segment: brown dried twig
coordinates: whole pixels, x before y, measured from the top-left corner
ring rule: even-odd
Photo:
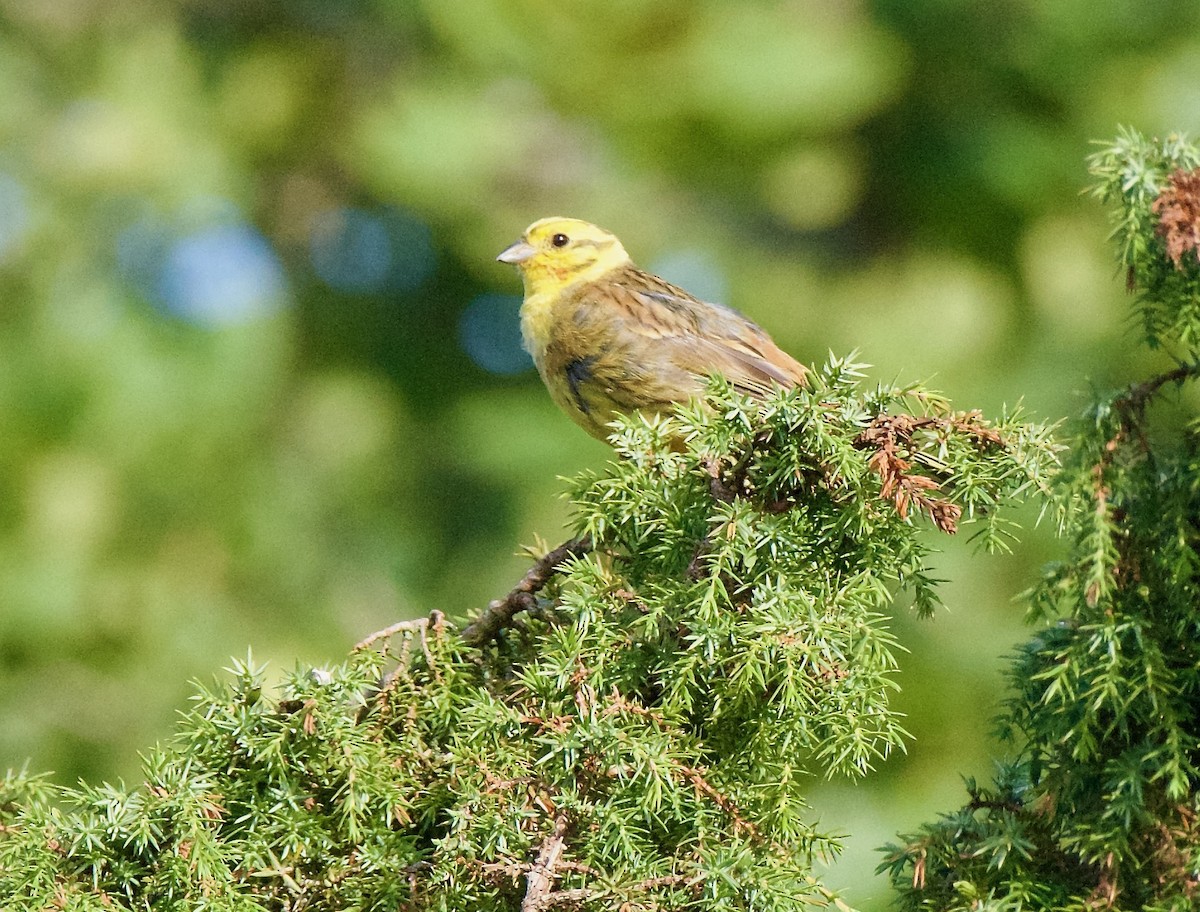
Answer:
[[[1139,445],[1141,458],[1151,458],[1151,446],[1143,425],[1146,409],[1162,389],[1170,383],[1180,383],[1200,376],[1200,362],[1186,363],[1131,386],[1111,400],[1111,407],[1118,417],[1116,430],[1104,444],[1101,453],[1091,468],[1094,508],[1097,515],[1103,520],[1109,517],[1111,505],[1107,475],[1128,442],[1133,441]],[[1118,540],[1120,558],[1116,571],[1117,576],[1129,575],[1136,579],[1139,575],[1135,558],[1131,559],[1122,543]],[[1099,583],[1094,581],[1088,586],[1085,596],[1088,604],[1094,606],[1100,597]],[[1122,510],[1112,509],[1112,520],[1119,523],[1125,518]]]
[[[624,887],[619,890],[590,888],[586,887],[558,891],[550,894],[546,900],[546,907],[565,905],[578,905],[618,892],[622,894],[641,893],[664,888],[685,885],[694,887],[705,879],[700,875],[694,875],[690,878],[681,874],[675,874],[650,878]]]
[[[1107,489],[1104,483],[1104,474],[1113,463],[1121,446],[1132,436],[1136,436],[1144,453],[1149,453],[1150,446],[1141,428],[1147,407],[1163,387],[1171,383],[1179,383],[1200,376],[1200,362],[1182,364],[1173,369],[1132,385],[1123,393],[1112,400],[1112,407],[1119,417],[1116,433],[1105,444],[1100,458],[1093,467],[1098,507],[1104,509],[1107,497]]]
[[[921,456],[912,445],[913,438],[919,431],[932,430],[952,431],[971,436],[979,446],[1004,446],[1000,432],[985,423],[977,411],[951,416],[924,416],[880,414],[876,416],[854,441],[856,447],[876,449],[867,464],[881,479],[881,497],[892,500],[901,518],[906,517],[913,506],[929,515],[936,527],[948,534],[955,534],[962,511],[958,505],[933,493],[941,490],[939,483],[928,475],[910,472],[913,465]]]
[[[1131,386],[1126,392],[1114,400],[1114,408],[1122,414],[1122,423],[1127,425],[1140,421],[1151,399],[1166,385],[1173,382],[1179,383],[1200,373],[1200,363],[1187,363]]]
[[[555,820],[554,829],[542,844],[534,863],[526,873],[526,891],[520,908],[522,912],[540,912],[552,904],[551,895],[555,877],[565,845],[565,839],[569,824],[567,817],[561,814]]]
[[[485,610],[464,629],[461,635],[463,642],[472,647],[482,646],[494,639],[499,632],[509,626],[516,614],[536,606],[536,596],[557,572],[559,567],[567,560],[588,553],[593,547],[590,535],[585,535],[563,543],[539,559],[506,597],[492,601]]]
[[[743,817],[739,809],[732,799],[715,788],[707,779],[703,770],[696,767],[682,765],[677,768],[678,773],[695,788],[697,792],[709,798],[730,818],[735,830],[739,831],[756,840],[760,838],[758,830],[754,824]]]
[[[442,635],[445,625],[445,615],[435,608],[427,617],[398,622],[376,631],[359,641],[352,649],[357,652],[368,648],[381,641],[389,640],[398,634],[405,634],[400,648],[397,664],[388,672],[364,696],[364,702],[357,715],[359,722],[371,711],[372,705],[383,705],[389,693],[410,670],[410,652],[414,638],[418,642],[430,674],[437,680],[441,680],[441,673],[436,664],[429,643],[428,635],[432,629],[435,639]]]
[[[443,614],[436,610],[428,617],[408,620],[395,623],[372,633],[354,645],[353,651],[360,651],[369,647],[379,641],[389,639],[400,632],[417,633],[424,643],[427,630],[431,621],[436,616],[439,620]]]
[[[629,884],[617,884],[607,883],[600,872],[587,865],[559,859],[556,870],[582,874],[601,882],[601,885],[555,890],[550,890],[540,896],[540,910],[561,906],[577,906],[611,896],[625,896],[681,886],[695,888],[705,880],[704,874],[674,874],[652,877]],[[528,876],[537,864],[521,863],[490,862],[477,865],[487,877],[517,879]]]

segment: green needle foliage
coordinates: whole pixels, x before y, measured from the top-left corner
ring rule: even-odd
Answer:
[[[804,388],[754,402],[715,379],[706,400],[669,417],[627,420],[616,432],[617,461],[572,483],[578,538],[542,557],[518,587],[461,629],[436,612],[372,637],[337,669],[296,671],[272,697],[249,661],[235,667],[229,680],[198,693],[175,738],[148,756],[142,786],[57,788],[36,777],[9,775],[0,794],[0,907],[122,909],[701,910],[789,910],[842,904],[812,876],[812,860],[838,848],[806,815],[805,786],[816,776],[860,776],[905,740],[891,703],[898,646],[887,630],[887,612],[901,593],[926,613],[938,599],[926,566],[935,534],[975,520],[985,544],[1004,544],[995,507],[1043,488],[1057,460],[1048,432],[1009,414],[994,422],[949,409],[920,388],[863,388],[860,368],[834,359]]]
[[[1172,354],[1176,367],[1096,401],[1079,427],[1067,465],[1054,484],[1060,520],[1073,545],[1066,560],[1050,568],[1029,595],[1030,615],[1040,630],[1015,656],[1002,728],[1021,746],[1017,760],[1003,765],[991,789],[969,783],[970,803],[889,850],[887,863],[906,909],[971,910],[1179,910],[1200,908],[1200,618],[1200,423],[1193,419],[1176,428],[1150,421],[1147,410],[1161,395],[1200,376],[1197,346],[1200,342],[1200,151],[1177,136],[1154,142],[1127,131],[1091,159],[1097,197],[1116,206],[1116,239],[1148,344]]]

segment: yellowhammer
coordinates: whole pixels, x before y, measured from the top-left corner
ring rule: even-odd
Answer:
[[[554,401],[575,421],[596,438],[606,439],[615,414],[638,410],[656,412],[701,393],[709,376],[720,373],[742,392],[761,397],[774,387],[790,387],[806,383],[806,369],[776,346],[766,333],[732,309],[703,301],[636,266],[614,234],[577,219],[550,217],[531,224],[522,237],[496,258],[521,269],[525,293],[520,315],[524,341]]]

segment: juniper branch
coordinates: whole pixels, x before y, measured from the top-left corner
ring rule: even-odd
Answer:
[[[1200,456],[1188,434],[1172,434],[1169,423],[1152,436],[1149,406],[1166,387],[1200,378],[1200,259],[1200,149],[1178,136],[1149,140],[1129,130],[1091,160],[1098,198],[1115,204],[1116,237],[1148,347],[1191,352],[1191,359],[1095,402],[1077,431],[1067,466],[1054,483],[1062,532],[1071,540],[1066,554],[1029,593],[1031,618],[1043,624],[1014,657],[1002,732],[1016,741],[1017,759],[1000,765],[995,788],[984,792],[968,782],[969,803],[890,848],[882,868],[889,870],[903,910],[930,912],[967,908],[1036,909],[1071,912],[1101,909],[1181,910],[1198,908],[1200,857],[1200,732],[1196,711],[1200,682],[1200,656],[1195,637],[1200,578],[1197,518],[1200,514]]]
[[[485,610],[462,631],[461,638],[469,646],[483,646],[495,638],[499,632],[509,626],[516,614],[530,609],[536,605],[536,596],[554,576],[565,561],[588,553],[592,548],[592,540],[588,534],[566,541],[546,554],[535,563],[512,591],[505,598],[493,600]]]
[[[1124,417],[1127,424],[1141,419],[1149,402],[1169,383],[1179,383],[1200,376],[1200,361],[1182,364],[1171,370],[1132,385],[1113,401],[1114,406]]]

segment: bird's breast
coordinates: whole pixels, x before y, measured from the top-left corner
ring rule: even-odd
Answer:
[[[520,312],[520,318],[523,341],[526,349],[532,356],[540,368],[547,348],[555,335],[554,314],[555,295],[533,293],[525,296]]]

